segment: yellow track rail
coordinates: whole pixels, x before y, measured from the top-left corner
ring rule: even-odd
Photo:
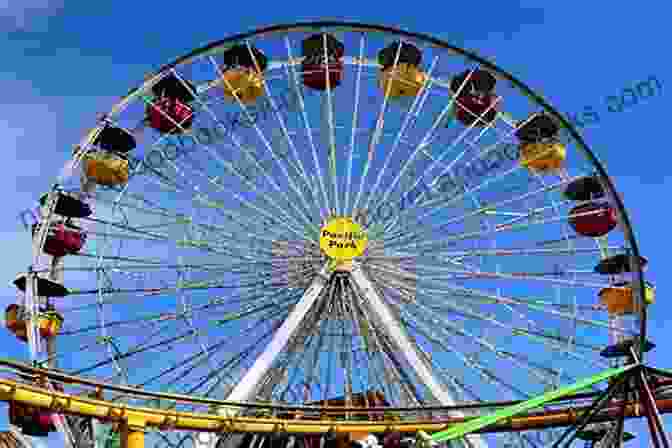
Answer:
[[[0,401],[8,401],[49,410],[53,412],[94,418],[106,423],[118,423],[122,431],[123,448],[143,448],[145,428],[221,433],[239,432],[266,433],[325,433],[329,431],[340,433],[382,433],[386,431],[397,431],[405,433],[432,433],[443,431],[478,417],[442,417],[439,421],[417,420],[347,421],[337,420],[329,415],[341,415],[349,408],[302,406],[269,406],[258,403],[240,403],[169,394],[163,394],[98,382],[57,372],[37,368],[13,361],[0,359],[0,365],[8,367],[31,384],[0,378]],[[474,432],[502,432],[521,431],[568,426],[577,422],[590,406],[569,407],[572,405],[558,403],[557,409],[506,417],[501,420],[487,425],[474,428]],[[117,400],[123,396],[139,397],[171,401],[175,403],[212,406],[231,409],[230,417],[204,412],[198,413],[146,407],[129,406]],[[643,417],[643,409],[639,402],[612,401],[608,406],[593,417],[592,422],[612,420],[619,417],[624,410],[625,418]],[[95,397],[66,394],[41,387],[47,380],[65,384],[76,385],[92,388],[96,391]],[[250,417],[236,415],[245,409],[258,411],[269,407],[284,415],[303,414],[305,418]],[[358,413],[378,412],[393,412],[398,415],[417,410],[401,408],[368,408],[354,410]],[[660,413],[672,412],[672,399],[664,399],[656,400]],[[103,395],[103,391],[114,392],[121,395],[106,401]],[[657,387],[666,387],[672,385],[670,378],[658,382]],[[510,401],[497,404],[494,409],[511,406]],[[587,399],[590,394],[576,394],[575,399]],[[311,414],[315,416],[315,420],[308,419]]]
[[[11,401],[52,410],[59,413],[80,415],[108,421],[127,421],[134,425],[178,430],[220,432],[276,432],[280,430],[292,433],[320,433],[333,429],[339,432],[383,432],[387,429],[409,432],[414,432],[418,430],[435,431],[447,428],[447,424],[423,421],[395,422],[390,421],[372,422],[347,422],[331,420],[290,420],[267,417],[226,417],[213,414],[180,412],[141,407],[136,407],[57,392],[8,380],[0,379],[0,401]],[[465,419],[451,419],[450,424],[457,423]]]
[[[338,432],[358,432],[381,433],[387,430],[406,432],[424,431],[429,433],[444,430],[453,425],[465,422],[470,418],[456,417],[445,417],[439,422],[432,422],[427,420],[350,422],[326,419],[318,420],[291,420],[268,417],[219,416],[214,414],[181,412],[133,406],[56,392],[0,378],[0,401],[11,401],[52,410],[56,412],[90,417],[106,421],[120,422],[135,427],[153,427],[165,430],[177,430],[219,432],[249,432],[268,433],[280,431],[290,433],[325,433],[330,430]],[[588,407],[556,410],[510,418],[498,424],[490,426],[482,432],[519,431],[564,426],[574,423]],[[637,402],[626,405],[626,417],[642,417],[642,408]],[[595,421],[613,419],[612,413],[620,410],[620,403],[613,406],[596,415]],[[672,412],[672,399],[656,400],[662,413]]]

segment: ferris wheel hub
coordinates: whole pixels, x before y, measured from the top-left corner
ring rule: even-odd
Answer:
[[[351,265],[351,259],[363,255],[368,245],[368,236],[366,232],[359,224],[355,222],[349,217],[337,217],[329,220],[320,230],[320,247],[325,254],[331,259],[334,265],[346,267]]]

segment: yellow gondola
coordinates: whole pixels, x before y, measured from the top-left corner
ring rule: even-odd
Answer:
[[[534,172],[543,173],[559,170],[563,165],[566,158],[566,148],[560,141],[558,136],[560,128],[555,119],[547,114],[543,113],[539,114],[535,114],[523,123],[520,128],[516,130],[516,135],[520,142],[520,161],[521,165]]]
[[[391,98],[413,97],[417,95],[426,81],[427,75],[419,68],[422,58],[422,54],[420,50],[411,44],[398,42],[394,43],[383,49],[378,54],[378,61],[381,66],[381,71],[379,75],[379,86],[383,94]]]
[[[244,104],[250,104],[255,102],[258,98],[264,94],[263,79],[263,75],[252,69],[242,68],[234,68],[224,71],[220,84],[224,90],[224,95],[234,102],[236,97]]]
[[[531,170],[542,173],[558,170],[562,167],[566,158],[566,148],[562,143],[556,142],[538,142],[534,143],[521,143],[520,148],[521,159],[520,161],[521,165]]]
[[[64,320],[62,316],[58,313],[54,311],[41,312],[38,321],[38,325],[39,331],[41,336],[45,338],[49,338],[57,336],[62,326]]]
[[[105,152],[94,152],[85,156],[84,161],[84,168],[86,175],[100,185],[109,186],[115,186],[124,185],[128,182],[129,176],[129,166],[128,161],[111,153]]]
[[[390,67],[381,72],[379,78],[379,86],[385,96],[389,90],[389,98],[413,97],[418,94],[425,82],[427,75],[417,67],[410,64],[399,63],[396,68]]]
[[[252,46],[242,45],[236,45],[225,51],[223,56],[226,67],[222,74],[220,85],[224,90],[224,95],[231,100],[235,101],[236,97],[244,104],[251,104],[264,94],[264,81],[263,74],[268,64],[268,59],[260,50]]]

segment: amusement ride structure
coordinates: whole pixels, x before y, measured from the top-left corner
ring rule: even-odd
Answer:
[[[275,26],[227,38],[194,51],[145,78],[88,131],[53,188],[40,199],[40,221],[33,226],[33,264],[13,281],[20,295],[6,310],[5,328],[28,347],[29,361],[1,360],[0,399],[9,402],[10,431],[0,434],[0,446],[30,446],[35,438],[59,432],[67,448],[141,448],[144,443],[173,448],[358,447],[520,447],[565,446],[619,447],[636,437],[623,429],[626,418],[646,417],[653,447],[671,447],[660,414],[672,409],[672,373],[646,366],[645,354],[656,347],[647,338],[647,308],[655,302],[655,287],[642,276],[647,260],[640,255],[623,203],[602,166],[567,120],[521,81],[479,56],[428,36],[367,24],[322,22]]]

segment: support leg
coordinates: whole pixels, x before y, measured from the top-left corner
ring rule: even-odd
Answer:
[[[651,440],[654,448],[661,448],[661,443],[658,436],[656,427],[651,417],[649,407],[647,402],[642,393],[640,387],[640,393],[639,395],[645,410],[645,416],[649,427],[650,435]]]
[[[385,301],[379,294],[374,286],[359,265],[354,265],[351,274],[351,278],[362,298],[367,301],[365,305],[372,311],[372,317],[376,320],[387,335],[390,341],[397,349],[414,371],[420,381],[426,385],[435,399],[444,406],[454,406],[456,402],[445,385],[436,378],[430,367],[419,352],[416,345],[407,334],[400,321]],[[468,439],[454,443],[470,447],[484,448],[488,446],[480,435],[472,435]],[[463,413],[454,412],[462,417]]]
[[[327,266],[324,266],[302,297],[276,332],[270,342],[238,383],[229,394],[226,399],[235,402],[253,401],[258,393],[261,381],[266,375],[280,353],[284,351],[291,340],[299,331],[311,308],[315,305],[322,293],[327,282]],[[194,444],[196,448],[214,448],[218,438],[216,435],[208,433],[199,433],[195,439]],[[239,409],[222,407],[216,411],[221,415],[234,415],[238,413]]]
[[[617,425],[617,431],[616,438],[614,442],[614,448],[621,448],[623,444],[624,427],[626,407],[630,393],[630,380],[628,380],[623,383],[622,387],[623,393],[623,403],[621,411]]]
[[[639,376],[641,393],[641,398],[644,403],[646,403],[647,413],[647,420],[650,420],[650,426],[656,432],[655,436],[659,437],[662,447],[667,448],[671,447],[670,441],[667,434],[664,429],[664,425],[653,394],[652,394],[647,377],[646,372],[642,370],[639,372]],[[651,437],[654,437],[653,432]]]
[[[254,398],[260,382],[266,374],[279,354],[284,350],[292,337],[296,334],[308,313],[324,289],[326,272],[325,266],[315,279],[302,298],[278,330],[266,348],[227,397],[227,401],[247,401]]]

